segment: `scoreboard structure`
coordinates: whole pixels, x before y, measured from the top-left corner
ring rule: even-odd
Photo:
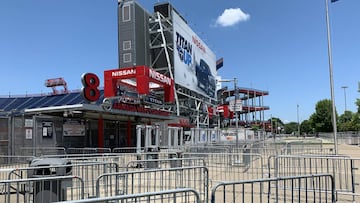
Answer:
[[[174,81],[173,90],[174,102],[166,104],[166,108],[172,112],[177,116],[188,118],[189,122],[197,126],[208,126],[212,123],[208,109],[214,109],[217,104],[216,85],[217,72],[216,69],[216,57],[214,53],[194,31],[190,27],[187,22],[173,6],[169,3],[158,3],[154,5],[153,14],[142,8],[135,0],[119,1],[118,7],[119,43],[119,69],[140,66],[146,66],[160,74],[165,76]],[[162,88],[151,91],[159,97],[166,97],[170,95]]]

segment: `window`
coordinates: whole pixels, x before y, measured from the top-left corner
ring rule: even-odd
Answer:
[[[130,9],[130,5],[124,5],[122,9],[122,21],[125,22],[129,21],[131,20]]]
[[[123,41],[123,50],[131,50],[131,41],[129,40],[127,41]]]
[[[131,61],[131,53],[126,53],[124,54],[123,55],[123,62],[126,63],[132,62]]]

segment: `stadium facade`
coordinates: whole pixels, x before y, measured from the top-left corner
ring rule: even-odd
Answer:
[[[17,155],[19,148],[50,147],[90,147],[105,148],[128,147],[135,146],[136,140],[136,126],[142,124],[155,124],[160,126],[164,135],[167,126],[177,126],[186,128],[197,127],[218,127],[231,125],[234,121],[234,106],[238,113],[241,125],[264,124],[264,111],[270,108],[264,105],[263,97],[268,95],[267,91],[245,88],[229,89],[225,88],[217,89],[217,71],[221,66],[214,53],[189,26],[186,21],[176,9],[169,3],[156,3],[152,13],[145,10],[136,1],[130,0],[118,2],[118,27],[119,67],[111,70],[104,70],[104,75],[100,76],[90,73],[84,73],[81,77],[83,87],[81,91],[66,91],[40,95],[10,96],[0,97],[0,136],[1,154]],[[49,86],[64,85],[58,80],[49,80]],[[105,84],[100,84],[102,76]],[[236,97],[239,102],[232,103]]]

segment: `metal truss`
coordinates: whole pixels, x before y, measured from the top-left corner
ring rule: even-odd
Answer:
[[[173,31],[173,25],[170,17],[165,17],[157,11],[155,14],[150,17],[149,22],[150,45],[151,59],[151,68],[155,69],[156,71],[174,79],[174,67],[173,58],[174,54]],[[213,106],[217,103],[215,99],[198,93],[175,83],[175,102],[172,106],[172,112],[176,112],[176,116],[181,116],[189,118],[190,122],[198,126],[208,126],[210,121],[208,116],[207,107]]]

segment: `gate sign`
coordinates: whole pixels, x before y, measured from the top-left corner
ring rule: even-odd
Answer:
[[[105,98],[117,96],[116,94],[119,84],[128,86],[136,88],[138,94],[149,95],[151,89],[160,89],[164,90],[164,102],[174,102],[174,80],[148,67],[144,66],[136,66],[134,67],[124,68],[109,70],[104,71],[104,96]]]
[[[235,100],[230,100],[229,103],[229,107],[230,111],[235,112],[243,111],[242,110],[242,104],[240,99],[237,99],[235,103]]]

